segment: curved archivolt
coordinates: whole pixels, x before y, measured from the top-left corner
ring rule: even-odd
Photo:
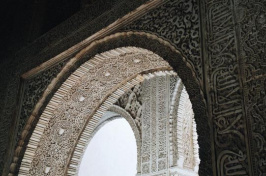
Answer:
[[[126,119],[134,132],[137,144],[138,157],[137,172],[138,175],[151,175],[163,173],[170,173],[173,175],[185,175],[190,176],[197,175],[199,162],[197,136],[192,106],[187,93],[181,81],[174,72],[169,72],[156,72],[143,75],[144,81],[125,92],[108,111],[109,115],[115,114]],[[77,175],[80,161],[86,148],[83,144],[88,143],[95,133],[95,129],[92,135],[89,131],[90,125],[88,125],[82,134],[70,163],[71,166],[68,171],[68,175]],[[110,119],[105,113],[99,121],[96,129]]]
[[[76,175],[84,151],[103,115],[106,111],[111,110],[114,105],[118,106],[125,110],[121,113],[128,113],[133,119],[134,124],[139,134],[139,139],[135,136],[137,140],[138,150],[138,174],[150,174],[158,172],[170,172],[174,174],[193,175],[197,175],[197,169],[199,162],[198,156],[197,139],[193,114],[192,107],[188,108],[192,113],[185,118],[180,111],[180,102],[184,89],[181,81],[172,70],[168,63],[156,54],[144,49],[133,47],[124,47],[102,53],[97,55],[80,66],[62,85],[54,95],[43,112],[31,137],[28,145],[19,171],[19,175],[50,175],[54,176],[71,175]],[[191,139],[188,145],[195,144],[186,151],[184,146],[180,148],[179,133],[179,123],[186,124],[190,127],[186,132],[181,134],[182,138],[187,137],[186,134],[190,134]],[[188,157],[192,157],[193,165],[186,165],[189,161]],[[185,127],[181,125],[182,127],[181,131],[184,131]],[[187,152],[192,154],[188,156]],[[140,96],[139,100],[136,96]],[[188,123],[186,119],[190,119]]]
[[[143,81],[142,73],[151,72],[155,70],[171,70],[169,64],[157,55],[147,50],[133,47],[128,47],[124,48],[120,48],[99,54],[83,64],[66,80],[54,95],[48,104],[41,116],[31,137],[21,164],[19,175],[41,175],[45,174],[52,175],[64,175],[67,169],[70,156],[83,129],[85,124],[93,126],[97,124],[102,115],[124,92]]]

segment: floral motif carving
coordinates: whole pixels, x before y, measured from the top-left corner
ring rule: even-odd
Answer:
[[[198,78],[202,78],[202,63],[200,55],[200,47],[199,14],[199,6],[197,0],[169,0],[164,4],[156,9],[148,13],[138,20],[127,26],[124,30],[128,30],[143,31],[155,34],[167,40],[172,44],[179,50],[182,51],[190,63],[194,66],[194,70]]]
[[[36,128],[31,139],[29,146],[34,146],[33,148],[29,147],[27,149],[24,157],[32,156],[32,161],[30,165],[28,164],[28,160],[23,160],[21,165],[20,174],[43,175],[43,174],[49,166],[49,175],[63,175],[67,165],[67,158],[69,153],[74,146],[81,129],[87,120],[86,119],[93,114],[94,110],[104,101],[106,96],[118,85],[129,77],[131,77],[139,73],[153,69],[170,69],[169,65],[160,57],[146,50],[139,49],[139,51],[134,48],[132,53],[129,48],[124,50],[131,52],[124,54],[120,53],[115,55],[111,52],[98,55],[85,63],[79,68],[73,74],[61,87],[56,93],[44,111],[37,125],[42,128]],[[68,133],[67,138],[63,140],[58,140],[60,139],[59,135],[64,135],[64,133]],[[40,145],[34,141],[35,137],[39,138],[42,144]],[[135,63],[134,61],[137,57],[142,62]],[[59,152],[55,155],[52,154],[55,150]],[[51,152],[50,148],[56,149]],[[58,124],[67,124],[62,126]],[[37,137],[39,134],[43,134],[41,136]],[[76,82],[72,80],[77,79]]]
[[[53,78],[57,75],[68,60],[64,60],[66,61],[61,62],[50,68],[42,72],[36,76],[28,80],[24,80],[26,81],[24,88],[24,91],[22,105],[20,114],[19,119],[19,124],[18,129],[17,140],[19,139],[22,131],[25,125],[28,118],[31,114],[34,107],[37,103],[39,99],[40,98],[47,87],[51,82]]]
[[[140,98],[140,85],[138,85],[136,86],[126,93],[121,97],[120,97],[116,103],[119,106],[123,108],[128,112],[129,112],[134,119],[135,122],[139,129],[140,131],[141,127],[141,120],[142,110],[142,106]]]

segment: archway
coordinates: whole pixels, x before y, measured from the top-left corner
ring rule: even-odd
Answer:
[[[72,157],[71,162],[75,165],[73,169],[68,169],[69,175],[77,175],[79,171],[81,163],[86,151],[88,150],[87,147],[90,143],[91,140],[94,136],[103,126],[111,121],[118,119],[125,119],[128,124],[134,135],[134,140],[136,144],[136,151],[137,149],[136,156],[137,160],[136,165],[136,173],[140,173],[141,171],[140,164],[141,144],[141,136],[140,131],[137,126],[135,122],[133,117],[125,110],[117,105],[113,105],[105,112],[101,118],[98,123],[94,128],[92,134],[89,136],[80,135],[82,136],[77,145],[82,145],[83,143],[83,150],[80,150],[80,152],[76,152]]]
[[[99,124],[92,139],[87,147],[82,159],[77,176],[115,176],[136,175],[137,171],[137,149],[136,140],[134,134],[130,125],[125,119],[118,115],[111,112],[107,112],[104,116],[109,116],[104,122]]]
[[[149,74],[149,78],[122,95],[115,104],[100,119],[96,128],[98,129],[105,123],[115,118],[121,117],[125,117],[134,131],[138,146],[138,175],[149,175],[164,174],[194,176],[198,175],[198,162],[199,164],[197,137],[195,124],[192,107],[186,91],[180,79],[173,73],[166,74],[156,72]],[[82,163],[81,159],[84,154],[85,148],[84,144],[89,143],[91,138],[97,130],[94,130],[92,134],[88,136],[88,130],[92,125],[88,125],[85,129],[87,135],[82,134],[77,144],[78,148],[74,151],[67,174],[70,175],[77,175],[80,161]]]
[[[141,46],[145,48],[149,48],[155,51],[164,57],[179,74],[186,87],[193,105],[193,110],[194,108],[196,122],[200,124],[198,129],[199,135],[199,143],[202,149],[200,152],[200,156],[203,161],[201,165],[206,165],[205,169],[206,168],[210,168],[207,170],[202,170],[202,173],[206,173],[211,172],[210,163],[210,142],[206,138],[206,134],[209,134],[208,125],[204,106],[205,108],[204,102],[201,95],[199,87],[193,76],[192,72],[187,68],[186,64],[190,65],[184,62],[184,57],[177,51],[173,49],[170,44],[163,40],[159,39],[155,36],[143,33],[140,34],[136,33],[120,33],[122,34],[115,35],[108,37],[101,41],[95,43],[91,46],[87,48],[79,54],[72,60],[68,64],[58,77],[58,79],[52,82],[52,89],[56,89],[56,88],[65,77],[81,63],[95,53],[97,53],[102,50],[108,50],[104,44],[107,41],[115,45],[105,45],[111,47],[115,47],[120,45],[124,46],[129,45],[137,45]],[[67,87],[76,81],[74,81],[78,75],[72,74],[68,79],[61,87],[69,88]],[[117,89],[119,95],[119,91],[123,91],[123,89],[127,89],[129,85],[134,85],[134,82],[141,82],[142,78],[137,76],[127,85],[123,85],[122,90]],[[23,161],[20,170],[24,169],[28,171],[28,164],[23,165]],[[40,139],[39,134],[32,133],[32,139],[36,138]],[[101,58],[97,58],[93,60],[95,61],[89,60],[96,63],[102,60]],[[50,102],[51,103],[54,97],[55,101],[59,101],[56,93]],[[162,67],[157,66],[149,69],[162,69]],[[28,154],[28,157],[26,151],[25,157],[28,159],[27,157],[31,158],[32,154]],[[42,125],[37,125],[36,129],[43,128]],[[46,123],[41,117],[40,123]],[[73,73],[81,73],[79,69]],[[169,69],[165,61],[166,66],[164,69]],[[47,109],[51,108],[48,103]],[[79,101],[84,98],[80,97]],[[59,88],[58,92],[62,91]],[[52,115],[48,113],[47,116]],[[110,76],[107,72],[106,75]],[[43,114],[46,114],[45,110]],[[109,102],[105,103],[108,105]],[[145,38],[147,40],[144,42]],[[89,67],[91,65],[86,65]],[[52,107],[54,105],[52,102]],[[158,47],[154,47],[157,45]],[[66,126],[69,124],[65,124]],[[110,54],[113,55],[114,53]]]

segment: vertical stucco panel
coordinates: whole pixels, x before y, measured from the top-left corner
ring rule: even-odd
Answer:
[[[266,128],[265,130],[266,122],[266,59],[266,54],[266,0],[246,0],[248,1],[239,0],[235,2],[234,6],[236,22],[238,45],[238,53],[240,58],[241,78],[243,85],[243,96],[245,112],[247,116],[249,141],[249,148],[252,154],[250,158],[254,175],[262,176],[266,174]]]

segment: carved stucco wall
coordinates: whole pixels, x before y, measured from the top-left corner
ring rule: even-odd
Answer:
[[[182,49],[182,45],[191,44],[185,47],[183,53],[189,58],[188,62],[192,63],[192,67],[199,81],[208,104],[208,115],[210,118],[210,123],[213,127],[211,132],[213,141],[215,141],[214,150],[214,174],[221,175],[229,173],[233,175],[262,175],[265,171],[265,91],[265,44],[263,40],[265,28],[265,1],[239,1],[206,0],[202,1],[167,1],[164,6],[159,7],[146,15],[130,27],[126,27],[125,30],[147,31],[167,40],[178,49]],[[18,75],[11,75],[13,79],[9,79],[10,85],[5,92],[6,96],[1,103],[7,105],[2,113],[3,117],[7,117],[11,120],[10,114],[14,113],[17,91],[19,86],[18,76],[24,72],[19,72]],[[3,135],[2,146],[6,146],[6,142],[7,130],[3,126],[1,133]],[[10,121],[5,120],[0,122],[7,128],[10,126]],[[230,168],[232,160],[241,169]],[[29,65],[26,68],[33,68],[36,64]],[[182,29],[180,34],[175,31]],[[2,147],[2,154],[6,147]],[[225,142],[225,136],[229,136]],[[224,108],[229,112],[222,111]],[[180,39],[186,42],[179,42]],[[26,51],[23,55],[27,55]],[[2,86],[1,89],[6,90]]]
[[[109,36],[100,41],[97,41],[98,45],[100,46],[96,46],[100,48],[104,50],[106,49],[101,46],[107,47],[105,46],[110,46],[114,47],[119,46],[114,44],[119,44],[123,46],[130,44],[139,42],[140,46],[146,47],[150,49],[155,49],[156,52],[164,55],[166,59],[168,59],[176,68],[177,64],[182,67],[177,71],[182,71],[181,75],[186,75],[186,79],[182,79],[186,82],[184,83],[191,82],[187,85],[191,93],[191,87],[193,91],[192,94],[194,96],[193,100],[195,104],[195,99],[198,95],[195,93],[201,93],[194,90],[194,88],[198,85],[190,81],[194,79],[188,69],[185,69],[186,65],[182,66],[185,58],[179,56],[179,52],[175,50],[167,43],[152,35],[148,35],[144,33],[121,33],[111,36]],[[16,167],[19,166],[21,156],[23,156],[23,146],[27,140],[27,136],[29,136],[32,126],[34,126],[34,122],[33,125],[27,125],[24,130],[22,138],[19,143],[20,146],[16,149],[15,157],[13,159],[13,163],[11,166],[11,171],[16,173]],[[204,113],[204,108],[196,108],[196,116],[204,118],[202,120],[198,119],[203,125],[199,125],[199,129],[205,134],[207,129],[204,125],[208,124],[204,122],[207,120]],[[55,88],[52,88],[58,84],[55,83],[61,82],[61,78],[57,76],[57,81],[54,80],[42,98],[41,103],[39,102],[36,107],[40,109],[42,105],[46,100],[47,94],[49,100],[49,93]],[[200,139],[201,145],[204,146],[201,151],[203,157],[211,159],[209,154],[208,146],[208,142],[204,136],[200,136],[203,140]],[[39,110],[35,110],[31,117],[29,121],[31,124],[36,115]],[[209,159],[203,161],[202,164],[207,166],[202,168],[208,168],[211,166],[205,164]],[[107,41],[114,43],[112,45],[103,45],[106,43],[103,43]],[[167,45],[169,47],[164,47],[160,50],[161,44]],[[200,105],[200,107],[203,105],[203,101],[202,103],[196,104],[196,106]],[[60,74],[61,76],[69,72],[64,71],[63,74]],[[88,47],[88,50],[90,50],[90,47],[96,45],[92,45]],[[154,44],[160,44],[154,48]],[[66,65],[66,69],[70,69],[70,67]],[[208,173],[212,169],[206,169]],[[140,37],[137,41],[135,37]],[[73,61],[69,63],[73,66]],[[122,43],[126,41],[129,44]],[[86,54],[85,61],[88,56]],[[174,56],[175,60],[171,60]],[[125,37],[126,39],[120,40]],[[116,42],[117,38],[119,42]],[[207,172],[203,169],[203,172]]]
[[[136,118],[140,112],[142,126],[141,131],[143,144],[142,142],[142,172],[138,175],[145,175],[145,173],[149,175],[169,175],[173,176],[184,175],[197,175],[199,160],[197,135],[192,106],[187,93],[179,77],[174,74],[170,75],[158,74],[154,73],[146,80],[129,91],[120,98],[117,103],[127,111],[132,114],[136,124],[140,123]],[[176,143],[176,147],[172,145]],[[147,156],[150,158],[147,161]],[[160,115],[164,115],[161,118]],[[149,145],[151,149],[149,151]],[[173,135],[175,133],[178,135]]]
[[[0,131],[0,174],[3,170],[4,176],[8,173],[11,160],[16,145],[17,130],[19,123],[19,111],[21,104],[21,97],[20,84],[23,82],[24,76],[21,80],[21,75],[28,71],[57,56],[74,45],[82,41],[86,38],[92,35],[101,29],[106,27],[115,21],[141,5],[145,0],[138,1],[123,0],[112,7],[102,6],[105,8],[91,6],[79,12],[64,22],[22,49],[13,53],[1,67],[0,71],[1,87],[0,95],[1,99],[0,104],[0,111],[1,115],[0,122],[1,126]],[[60,56],[60,62],[66,58],[70,58],[78,51],[72,49],[71,51]],[[41,74],[49,74],[48,68],[41,69]],[[36,89],[43,89],[50,83],[47,83]],[[104,33],[100,37],[110,34],[113,30]],[[58,63],[59,62],[54,62],[52,67]],[[99,35],[92,39],[99,38]],[[32,89],[32,93],[37,91]],[[89,43],[92,41],[86,41]],[[40,95],[36,95],[37,98]]]
[[[240,60],[241,76],[243,91],[243,99],[247,122],[249,125],[248,131],[250,140],[249,143],[252,155],[251,159],[253,166],[254,175],[266,175],[266,101],[266,42],[265,38],[266,26],[266,0],[256,1],[246,1],[240,0],[235,3],[234,6],[236,17],[237,27],[236,25],[238,44],[238,56]]]
[[[216,151],[220,151],[217,155],[217,171],[219,175],[228,175],[229,173],[233,175],[265,175],[265,157],[265,131],[261,127],[265,126],[265,111],[262,110],[265,106],[263,90],[265,87],[264,81],[265,77],[264,69],[265,71],[265,54],[264,56],[265,45],[261,40],[265,35],[263,34],[265,22],[265,1],[228,1],[206,1],[202,4],[203,14],[203,22],[202,29],[207,31],[203,36],[203,49],[206,60],[206,77],[208,77],[207,94],[212,101],[209,102],[210,112],[213,118],[214,135],[216,143]],[[238,167],[238,170],[230,167],[231,163]]]
[[[120,107],[113,105],[99,119],[99,114],[102,114],[103,109],[99,108],[92,119],[93,123],[88,123],[81,135],[78,141],[70,161],[70,166],[66,175],[77,175],[80,162],[90,140],[100,127],[108,121],[122,116],[128,121],[135,135],[138,149],[138,175],[186,175],[188,176],[197,175],[199,161],[196,128],[194,124],[194,116],[191,103],[181,81],[174,72],[167,72],[157,72],[142,75],[145,80],[125,92],[116,102]],[[178,145],[175,149],[179,153],[175,156],[169,151],[172,147],[170,142],[173,138]],[[170,127],[174,118],[178,122]],[[69,129],[63,127],[62,134]],[[170,165],[171,160],[179,164]],[[53,167],[48,164],[45,167],[50,169]],[[179,135],[172,136],[173,131]],[[174,110],[170,109],[174,106]],[[175,115],[171,118],[169,117]]]
[[[168,75],[155,75],[155,77],[143,82],[140,95],[142,96],[142,139],[142,175],[176,175],[174,176],[183,175],[197,175],[198,170],[194,171],[194,167],[197,167],[199,163],[196,153],[198,148],[196,144],[194,149],[193,136],[198,135],[193,132],[192,126],[194,116],[191,104],[185,90],[179,78],[173,79]],[[175,149],[177,154],[175,155],[171,152],[172,144],[177,142],[177,146]],[[171,87],[171,80],[177,85],[175,87]],[[176,106],[175,110],[171,111],[171,107]],[[182,91],[178,92],[177,90],[182,90],[179,86],[183,87]],[[173,120],[177,120],[177,123],[173,124]],[[173,137],[172,133],[179,133]],[[171,164],[170,161],[172,161],[177,164]],[[175,101],[179,102],[179,107]]]
[[[74,148],[80,148],[83,144],[75,145],[83,129],[85,130],[84,135],[90,134],[101,117],[104,112],[117,100],[120,95],[135,84],[134,82],[138,83],[138,79],[137,75],[151,70],[170,69],[170,66],[163,59],[149,51],[137,48],[130,47],[128,48],[120,48],[99,54],[83,64],[62,84],[46,107],[39,120],[30,139],[29,143],[25,152],[19,172],[19,175],[41,175],[45,174],[52,175],[64,175],[68,167],[72,168],[72,164],[68,165],[70,155]],[[64,133],[59,133],[62,128]],[[26,124],[30,126],[30,121]],[[79,59],[78,57],[71,61]],[[87,127],[84,129],[86,123]]]
[[[202,87],[202,60],[200,52],[200,28],[199,9],[199,5],[197,0],[171,0],[161,6],[156,10],[152,11],[141,18],[137,20],[131,24],[127,25],[123,30],[127,31],[143,31],[155,34],[163,39],[169,41],[173,45],[186,56],[188,62],[192,65],[195,72],[196,76],[199,80]]]

